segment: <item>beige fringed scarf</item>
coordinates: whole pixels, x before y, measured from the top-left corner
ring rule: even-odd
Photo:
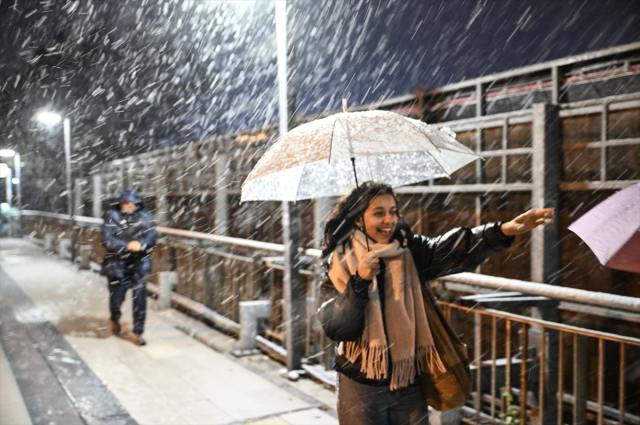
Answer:
[[[386,379],[388,373],[389,351],[392,359],[391,390],[405,387],[412,383],[415,376],[436,368],[444,371],[444,367],[435,347],[427,319],[418,275],[410,250],[401,247],[398,241],[388,244],[369,243],[370,249],[383,259],[387,265],[384,280],[385,311],[382,312],[376,278],[369,287],[369,301],[365,309],[365,326],[360,341],[341,343],[338,352],[355,364],[360,357],[361,370],[367,378],[377,380]],[[342,293],[348,285],[350,276],[355,275],[359,265],[359,261],[366,253],[365,235],[357,229],[350,242],[335,250],[332,259],[329,276],[336,289]],[[382,319],[385,314],[387,335]]]

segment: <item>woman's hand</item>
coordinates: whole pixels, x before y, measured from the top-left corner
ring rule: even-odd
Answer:
[[[360,262],[359,267],[357,271],[359,276],[363,279],[367,280],[371,280],[380,273],[380,266],[379,259],[374,251],[368,251],[362,258]]]
[[[530,231],[539,226],[553,223],[553,218],[547,218],[549,217],[553,217],[554,212],[554,208],[547,208],[545,209],[532,209],[517,217],[511,221],[501,225],[502,232],[507,236],[519,235]]]
[[[139,252],[142,248],[141,244],[139,241],[133,240],[127,244],[127,249],[132,252]]]

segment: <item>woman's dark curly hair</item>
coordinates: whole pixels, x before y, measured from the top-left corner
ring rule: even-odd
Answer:
[[[386,184],[367,181],[361,184],[358,188],[354,189],[339,202],[334,208],[331,215],[326,224],[324,232],[324,246],[322,254],[325,259],[335,250],[338,245],[343,244],[357,226],[356,222],[364,213],[374,198],[383,195],[391,195],[395,200],[397,205],[398,201],[392,187]],[[412,235],[410,227],[403,221],[401,216],[398,214],[398,223],[392,236],[392,240],[396,239],[404,245],[404,241]]]

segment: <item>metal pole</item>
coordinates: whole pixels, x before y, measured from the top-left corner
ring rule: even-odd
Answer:
[[[7,167],[6,184],[6,201],[9,207],[13,206],[12,205],[12,196],[13,198],[12,189],[12,169],[9,167]]]
[[[93,191],[92,202],[92,213],[93,217],[98,218],[102,218],[103,213],[102,210],[103,193],[102,192],[102,174],[95,174],[92,176],[93,182],[92,187]]]
[[[214,233],[221,235],[227,235],[229,226],[228,207],[228,191],[230,170],[229,165],[228,154],[224,151],[218,151],[218,160],[215,166],[215,171],[216,181],[215,186],[214,215],[215,219],[214,224]]]
[[[18,237],[22,237],[22,208],[21,185],[21,159],[20,154],[16,152],[14,158],[14,166],[16,174],[16,178],[18,179],[17,188],[17,206],[19,215],[18,222]]]
[[[306,287],[301,277],[297,259],[298,255],[298,249],[301,244],[301,228],[299,215],[295,203],[283,202],[282,207],[283,213],[282,218],[285,253],[284,283],[285,319],[287,332],[286,339],[287,357],[286,361],[288,370],[300,369],[302,357],[305,349]],[[284,136],[290,128],[294,127],[295,96],[294,77],[295,73],[293,44],[291,37],[287,37],[287,32],[291,30],[291,21],[287,21],[287,0],[276,0],[275,5],[277,42],[280,136]]]
[[[73,196],[72,189],[71,170],[70,147],[70,122],[69,118],[64,118],[63,124],[66,172],[67,197],[68,203],[69,227],[71,261],[74,262],[75,256],[74,223],[74,215]]]

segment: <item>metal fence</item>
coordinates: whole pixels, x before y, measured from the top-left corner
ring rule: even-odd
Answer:
[[[439,301],[441,308],[470,350],[473,381],[472,397],[463,409],[464,424],[509,423],[499,414],[507,414],[525,424],[640,424],[640,339],[568,325],[505,311]],[[160,227],[161,241],[153,253],[154,272],[175,271],[179,277],[176,292],[191,303],[236,323],[226,331],[237,333],[238,307],[240,300],[271,299],[271,320],[261,339],[270,354],[282,353],[284,343],[282,280],[280,257],[284,251],[283,245]],[[588,313],[640,323],[640,299],[467,273],[442,278],[436,285],[446,285],[460,294],[504,290],[547,297],[562,303],[559,307],[575,311],[576,305]],[[302,273],[307,279],[306,355],[307,363],[321,364],[331,356],[333,345],[325,336],[313,315],[318,305],[319,290],[318,272],[312,260],[319,258],[319,251],[310,249],[302,253],[310,259]],[[24,234],[42,240],[47,233],[63,238],[68,227],[68,216],[34,211],[23,211]],[[97,227],[103,220],[87,217],[75,217],[78,245],[92,245],[92,260],[99,263],[103,252]]]

